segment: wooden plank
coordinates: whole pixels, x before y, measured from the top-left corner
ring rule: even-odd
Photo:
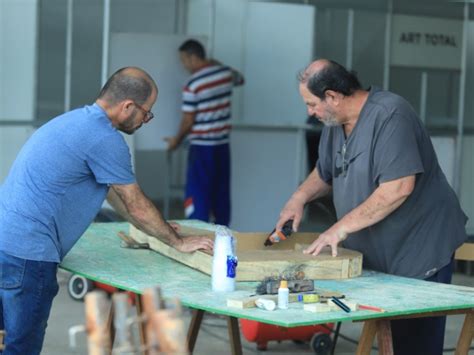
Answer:
[[[269,276],[290,275],[298,273],[308,279],[343,279],[357,277],[362,273],[362,254],[355,251],[339,248],[337,257],[332,257],[330,249],[325,247],[317,257],[304,254],[300,251],[315,239],[318,235],[314,233],[294,233],[287,241],[268,247],[263,246],[267,233],[241,233],[235,232],[236,244],[236,252],[239,260],[236,281],[260,281]],[[212,255],[206,252],[198,251],[190,254],[182,253],[153,237],[148,236],[131,225],[130,230],[130,236],[138,242],[143,243],[149,243],[151,249],[193,268],[210,275],[212,270]],[[184,237],[191,235],[200,235],[214,238],[213,234],[208,231],[182,226],[179,232]]]
[[[462,246],[457,249],[455,255],[455,259],[458,260],[474,261],[474,243],[464,243]]]

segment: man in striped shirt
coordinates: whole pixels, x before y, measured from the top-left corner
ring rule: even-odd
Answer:
[[[184,66],[191,74],[183,90],[183,102],[182,106],[183,116],[179,130],[176,136],[167,138],[169,150],[175,150],[187,136],[190,142],[185,198],[185,214],[187,218],[209,221],[212,214],[216,224],[229,225],[230,219],[230,155],[229,142],[231,111],[231,98],[233,86],[243,85],[244,80],[241,74],[236,71],[213,60],[207,60],[204,48],[198,41],[188,40],[181,45],[179,49],[180,58]]]

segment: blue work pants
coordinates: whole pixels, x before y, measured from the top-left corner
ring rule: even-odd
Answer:
[[[228,226],[230,222],[231,207],[230,194],[230,151],[229,144],[224,144],[213,146],[204,146],[191,144],[189,149],[185,198],[185,216],[189,219],[196,219],[209,222],[212,215],[214,223]]]
[[[4,340],[5,348],[2,355],[34,355],[40,353],[42,346],[53,299],[57,294],[59,288],[56,277],[58,263],[27,260],[12,256],[0,251],[0,328],[7,332]]]
[[[446,316],[442,317],[431,317],[408,319],[395,320],[391,321],[391,325],[394,353],[396,355],[419,355],[423,354],[430,355],[442,355],[443,351],[446,320]],[[439,270],[437,273],[425,280],[427,281],[450,284],[453,271],[454,263],[452,260],[451,263]]]

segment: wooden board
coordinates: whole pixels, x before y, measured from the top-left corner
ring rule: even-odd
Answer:
[[[236,251],[238,258],[238,263],[236,281],[260,281],[267,277],[277,277],[283,275],[292,275],[297,274],[308,279],[343,279],[357,277],[362,273],[362,253],[338,247],[338,257],[332,257],[330,249],[326,248],[316,257],[303,254],[302,249],[313,241],[319,235],[315,233],[294,233],[288,240],[265,248],[263,244],[268,233],[243,233],[233,232],[236,239]],[[208,252],[198,251],[190,254],[182,253],[153,237],[147,235],[131,225],[130,230],[130,237],[142,243],[149,243],[151,249],[211,276],[212,264],[212,254]],[[199,235],[214,238],[214,233],[210,231],[189,227],[182,224],[179,232],[181,236]]]
[[[459,247],[456,251],[455,255],[455,259],[458,260],[474,261],[474,243],[465,243]]]

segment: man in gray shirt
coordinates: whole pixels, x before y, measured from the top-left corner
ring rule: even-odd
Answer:
[[[364,256],[364,267],[386,273],[438,282],[451,283],[452,259],[455,251],[466,239],[465,225],[467,218],[461,209],[457,197],[449,185],[439,165],[429,136],[410,104],[398,95],[373,87],[368,91],[363,90],[356,76],[337,63],[326,60],[316,60],[301,74],[299,90],[310,115],[314,115],[325,124],[319,147],[319,158],[316,168],[291,197],[281,212],[276,228],[280,230],[286,220],[293,219],[293,230],[297,231],[305,204],[326,194],[332,190],[338,221],[309,246],[304,252],[316,256],[324,246],[330,246],[333,256],[337,255],[337,245],[342,242],[344,247],[360,251]],[[395,354],[441,354],[443,346],[445,317],[391,321]]]

